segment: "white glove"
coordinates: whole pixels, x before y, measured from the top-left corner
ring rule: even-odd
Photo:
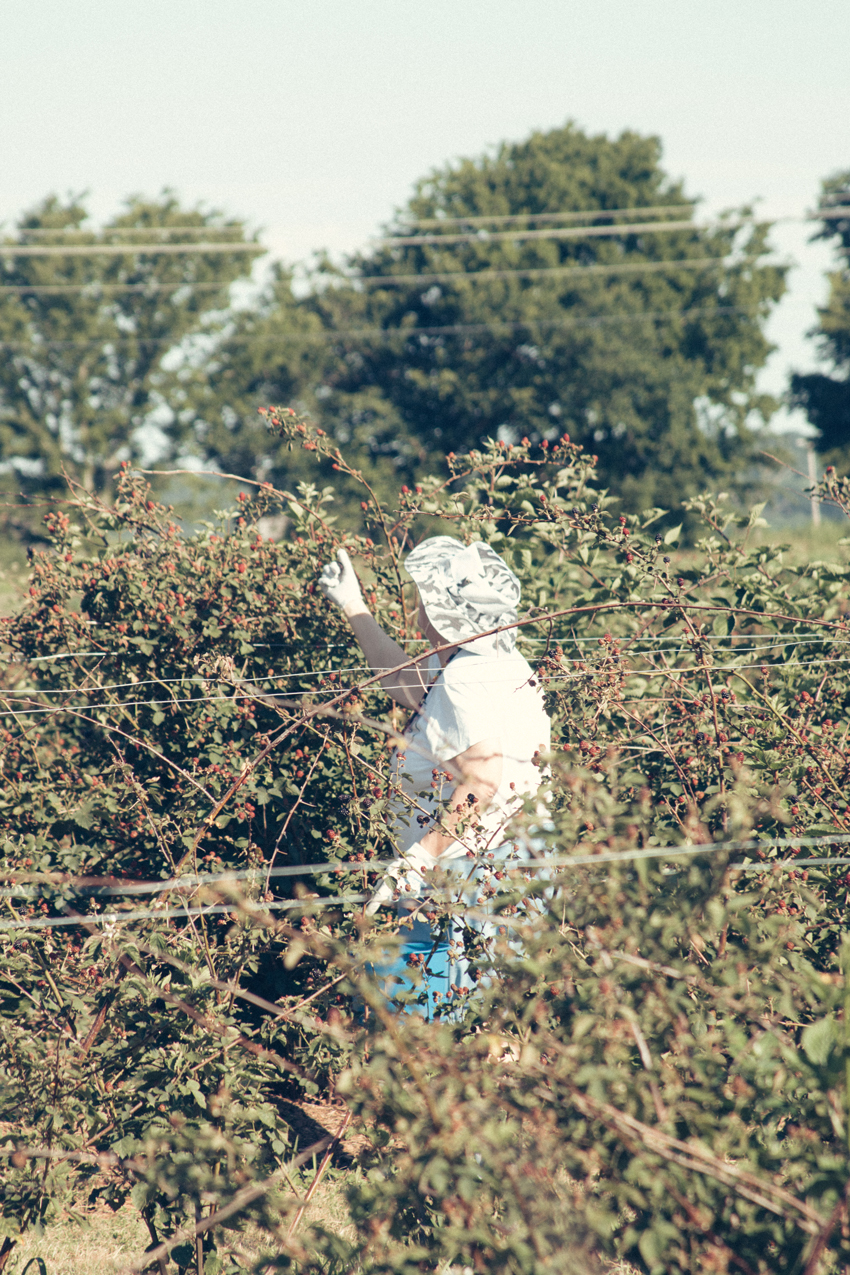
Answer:
[[[318,581],[320,589],[328,599],[343,609],[350,603],[363,603],[361,588],[349,556],[344,548],[340,548],[337,553],[337,561],[326,564],[323,569]]]
[[[391,902],[398,892],[402,900],[406,898],[412,902],[420,898],[427,880],[424,874],[435,867],[438,861],[431,853],[423,849],[420,843],[416,843],[387,867],[385,879],[372,895],[365,909],[367,915],[374,915],[381,906]]]

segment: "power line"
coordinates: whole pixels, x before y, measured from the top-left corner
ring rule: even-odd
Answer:
[[[13,285],[0,285],[0,294],[37,295],[58,295],[69,293],[95,292],[108,294],[170,292],[189,290],[193,292],[221,290],[231,285],[227,283],[203,283],[177,282],[169,284],[160,284],[154,283],[110,285],[94,281],[77,285],[35,285],[31,284]]]
[[[582,316],[560,320],[529,320],[512,322],[468,323],[431,326],[414,326],[394,328],[324,329],[320,332],[288,333],[284,339],[289,342],[330,342],[341,339],[388,339],[421,335],[435,336],[469,334],[494,334],[529,329],[550,330],[599,325],[615,322],[651,322],[677,318],[689,318],[751,313],[754,307],[734,306],[716,306],[632,314],[625,312]],[[65,341],[51,340],[35,343],[1,342],[0,349],[24,351],[36,356],[39,350],[47,348],[97,348],[106,350],[113,347],[128,345],[149,346],[175,346],[174,338],[153,338],[130,337],[118,339],[105,338],[101,341]],[[224,336],[222,349],[228,344],[269,345],[269,338]],[[193,335],[213,335],[201,333]]]
[[[408,235],[390,236],[378,241],[383,246],[421,245],[516,240],[580,238],[631,233],[653,233],[665,230],[692,229],[696,230],[731,229],[749,223],[745,220],[701,224],[689,221],[649,222],[552,228],[547,230],[462,235]],[[0,257],[24,257],[130,255],[136,254],[175,255],[196,253],[241,252],[263,254],[268,250],[258,244],[247,244],[240,240],[181,244],[133,242],[125,244],[99,243],[73,244],[58,242],[47,244],[31,244],[0,240]],[[573,220],[583,217],[608,218],[639,213],[644,215],[674,212],[693,206],[696,201],[684,201],[679,204],[620,209],[594,209],[538,214],[521,214],[422,219],[411,221],[412,226],[439,228],[450,225],[503,225],[519,223],[548,223]],[[113,227],[102,232],[114,237],[140,235],[150,238],[158,236],[208,234],[211,227]],[[837,206],[817,210],[802,217],[786,217],[774,219],[780,221],[804,221],[840,219],[850,216],[850,206]],[[89,236],[94,232],[73,228],[24,228],[19,233],[26,237]],[[212,228],[216,234],[228,234],[229,227]],[[231,233],[240,234],[242,229],[234,227]]]
[[[551,222],[559,220],[574,220],[582,218],[611,217],[625,215],[639,215],[646,216],[671,212],[680,212],[696,204],[695,200],[684,200],[677,204],[611,209],[599,208],[576,211],[571,210],[536,214],[481,215],[411,219],[409,224],[423,228],[437,228],[454,224],[470,225],[503,224],[521,222]]]
[[[235,234],[241,235],[244,231],[242,226],[192,226],[175,224],[171,226],[142,226],[106,227],[97,232],[76,227],[62,227],[52,228],[19,226],[18,231],[21,236],[46,238],[60,236],[92,237],[98,234],[118,237],[135,235],[152,236],[186,235]]]
[[[697,200],[684,200],[676,204],[640,206],[611,209],[597,207],[581,210],[563,210],[557,212],[479,215],[409,219],[405,224],[424,229],[438,229],[452,225],[474,225],[532,223],[545,223],[639,215],[643,217],[679,212],[696,205]],[[133,236],[164,237],[175,235],[240,235],[244,233],[243,226],[193,226],[176,224],[171,226],[109,226],[97,231],[76,227],[18,227],[18,233],[25,238],[90,237],[98,234],[113,237]],[[850,205],[832,205],[814,210],[800,217],[775,219],[805,221],[841,218],[850,215]]]
[[[402,284],[467,280],[473,281],[512,277],[525,278],[591,275],[597,277],[609,275],[652,272],[679,269],[708,269],[725,265],[730,268],[757,263],[763,268],[772,266],[786,268],[789,263],[762,260],[757,256],[728,256],[721,256],[579,266],[461,270],[438,273],[343,276],[345,283],[371,283],[395,286]],[[54,284],[48,285],[28,284],[0,285],[0,294],[54,294],[92,292],[115,294],[136,292],[175,291],[186,289],[193,291],[215,290],[231,285],[185,282],[155,284],[111,285],[93,281],[83,284]]]
[[[539,222],[549,222],[587,218],[597,219],[628,214],[645,216],[667,212],[677,212],[694,205],[696,201],[685,201],[681,204],[613,210],[590,209],[579,212],[566,212],[546,214],[518,214],[502,216],[481,216],[414,220],[408,224],[426,229],[455,225],[478,225]],[[721,221],[701,226],[691,220],[684,222],[658,222],[612,225],[607,232],[613,234],[647,230],[664,227],[702,229],[737,227],[750,222],[745,218],[734,222]],[[770,224],[842,218],[850,216],[850,205],[820,209],[802,216],[786,216],[774,218],[761,224]],[[474,242],[479,236],[436,236],[396,235],[379,240],[381,244],[468,242]],[[592,225],[587,227],[571,228],[561,235],[540,232],[540,237],[580,237],[583,232],[600,233],[604,228]],[[502,238],[515,239],[516,235],[510,232],[502,236],[485,234],[481,240]]]
[[[394,236],[379,240],[378,245],[384,247],[451,245],[470,243],[483,244],[508,241],[514,242],[527,241],[578,239],[592,237],[609,237],[630,234],[662,233],[683,230],[705,233],[714,230],[732,230],[750,222],[742,220],[701,225],[690,220],[663,222],[641,222],[594,226],[569,227],[540,230],[521,230],[490,233],[482,229],[475,234],[424,235]]]
[[[714,267],[748,265],[757,262],[763,267],[786,266],[787,263],[762,261],[756,256],[739,257],[727,256],[708,257],[627,263],[610,265],[603,264],[530,268],[464,270],[436,273],[353,276],[351,281],[357,283],[374,283],[389,286],[435,282],[475,281],[514,277],[534,278],[541,277],[578,277],[585,275],[598,276],[632,273],[642,273],[686,268],[705,269]]]
[[[125,245],[108,244],[88,245],[24,245],[0,241],[0,258],[37,257],[107,256],[154,255],[176,255],[222,253],[243,253],[259,255],[268,252],[266,248],[260,245],[240,242],[224,243],[217,241],[192,244],[136,243]]]

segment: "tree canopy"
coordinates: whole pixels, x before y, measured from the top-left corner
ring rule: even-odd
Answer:
[[[249,272],[254,249],[247,251],[244,223],[213,212],[183,209],[167,191],[158,201],[130,198],[122,211],[99,231],[87,229],[88,212],[82,200],[50,197],[20,220],[14,234],[0,241],[0,339],[6,356],[0,362],[0,463],[16,484],[41,490],[65,487],[65,473],[93,492],[105,489],[122,460],[137,460],[145,445],[139,434],[160,402],[163,359],[192,332],[199,332],[204,315],[229,305],[229,284]],[[163,417],[166,450],[179,447],[183,423],[175,413]]]
[[[831,240],[836,251],[838,268],[828,274],[829,295],[825,306],[818,309],[819,321],[813,332],[821,354],[832,366],[832,375],[824,373],[796,374],[791,379],[791,401],[805,410],[817,433],[815,442],[818,452],[846,462],[850,438],[850,169],[827,179],[823,182],[820,209],[825,215],[813,238]]]
[[[630,506],[671,503],[735,472],[748,450],[748,425],[768,419],[776,404],[756,391],[754,379],[770,350],[762,324],[784,289],[784,269],[764,262],[769,228],[741,209],[707,229],[694,222],[694,203],[662,169],[659,139],[628,132],[615,139],[589,135],[569,124],[477,158],[462,160],[421,180],[382,244],[350,261],[351,280],[318,290],[308,303],[340,335],[341,355],[326,385],[325,413],[336,407],[343,418],[365,393],[382,402],[385,421],[402,420],[405,434],[396,435],[400,461],[416,453],[411,438],[432,457],[476,445],[484,436],[543,440],[566,433],[597,455],[601,478]]]
[[[337,265],[321,258],[302,288],[278,265],[258,299],[229,307],[228,285],[246,272],[247,252],[163,256],[130,252],[131,232],[168,231],[170,244],[203,233],[245,245],[243,223],[180,209],[171,196],[152,204],[136,200],[99,234],[84,232],[85,208],[52,200],[21,221],[14,245],[62,241],[128,243],[126,256],[17,258],[4,258],[0,334],[11,354],[0,382],[0,460],[34,484],[53,485],[66,468],[88,488],[101,489],[120,460],[139,456],[142,425],[160,424],[164,452],[188,454],[215,468],[289,486],[306,472],[304,459],[269,439],[255,411],[264,402],[289,403],[309,412],[383,491],[490,438],[544,443],[566,433],[597,457],[601,481],[629,508],[672,506],[710,486],[735,484],[751,452],[752,428],[768,419],[776,403],[756,390],[756,377],[770,350],[762,326],[785,287],[785,270],[767,260],[769,227],[743,208],[705,226],[695,220],[695,201],[662,169],[660,140],[628,132],[615,139],[589,135],[570,124],[450,165],[423,178],[376,246]],[[79,288],[77,293],[43,291],[56,284]]]

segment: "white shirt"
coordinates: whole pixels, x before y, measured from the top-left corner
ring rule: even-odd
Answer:
[[[448,777],[440,765],[486,739],[498,741],[503,760],[502,780],[493,800],[480,820],[487,845],[498,846],[504,839],[500,831],[522,803],[522,797],[536,793],[541,781],[541,772],[531,759],[550,748],[550,722],[536,675],[526,660],[517,652],[485,656],[460,649],[439,674],[439,657],[433,656],[426,666],[429,675],[437,675],[405,733],[408,746],[394,757],[392,785],[395,790],[390,805],[400,852],[406,851],[430,830],[423,817],[432,815],[452,792],[458,780]],[[455,840],[442,854],[441,859],[461,858],[472,845],[469,835],[466,845]]]

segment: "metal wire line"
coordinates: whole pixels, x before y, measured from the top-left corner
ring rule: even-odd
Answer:
[[[231,695],[218,695],[186,697],[170,697],[162,699],[114,700],[96,704],[76,705],[55,705],[26,709],[7,708],[5,712],[14,717],[45,715],[58,715],[65,712],[74,713],[85,707],[90,713],[115,708],[155,707],[165,705],[202,704],[226,701],[248,700],[252,698],[249,692],[236,692]],[[318,696],[334,697],[340,695],[340,687],[302,692],[314,698]],[[0,701],[10,699],[9,693],[0,691]],[[266,695],[261,702],[267,702],[279,697]],[[297,691],[289,691],[290,695],[300,693]],[[90,693],[90,691],[68,693]],[[4,715],[0,709],[0,718]]]
[[[699,634],[697,639],[683,641],[684,634],[651,634],[645,635],[613,634],[607,633],[583,636],[564,636],[553,638],[521,636],[525,644],[570,645],[613,643],[626,644],[639,643],[657,645],[679,643],[678,649],[690,649],[693,641],[704,642],[732,642],[738,640],[756,641],[762,639],[762,644],[757,646],[738,646],[733,649],[742,651],[817,643],[832,646],[850,645],[850,635],[847,639],[812,636],[788,636],[764,634],[723,634],[707,633]],[[86,651],[57,653],[52,655],[32,655],[25,663],[34,663],[77,656],[126,654],[126,652],[109,652],[94,649]],[[251,644],[255,650],[274,649],[290,649],[293,642],[256,642]],[[100,621],[85,622],[90,631],[95,628],[111,633],[119,621],[105,623]],[[324,643],[324,650],[350,650],[353,643]],[[393,639],[400,645],[422,643],[425,639],[413,637],[398,637]],[[807,617],[798,617],[798,623],[807,623]],[[545,616],[539,622],[546,623]],[[332,668],[326,671],[339,671]]]
[[[621,644],[641,643],[655,645],[678,643],[677,649],[686,650],[692,649],[693,641],[683,641],[684,634],[658,635],[603,634],[584,636],[564,636],[556,638],[532,637],[522,634],[522,641],[526,644],[567,645],[600,644],[608,641]],[[739,639],[757,640],[765,638],[764,644],[753,646],[737,646],[731,649],[743,651],[769,649],[778,646],[793,646],[816,643],[832,646],[850,645],[850,636],[846,639],[812,636],[799,637],[778,635],[772,639],[770,634],[725,634],[703,633],[694,642],[730,642]],[[255,650],[290,648],[292,643],[279,643],[259,642],[251,644]],[[327,650],[339,649],[350,650],[352,643],[326,643],[323,648]],[[424,638],[403,638],[393,638],[399,645],[424,643]],[[30,662],[65,657],[63,656],[32,656]],[[97,623],[97,627],[107,630],[114,628],[116,621],[109,624]],[[126,652],[102,652],[95,650],[82,654],[121,654]],[[807,623],[806,617],[799,617],[799,623]],[[338,670],[332,668],[324,671],[334,672]],[[540,622],[545,624],[546,618],[542,617]],[[75,653],[67,653],[69,657]]]
[[[538,230],[513,230],[488,232],[484,229],[471,233],[407,235],[391,236],[378,240],[379,246],[390,248],[410,246],[452,246],[465,243],[484,244],[509,241],[513,242],[608,237],[624,235],[661,233],[686,230],[704,233],[714,230],[728,231],[751,223],[746,220],[700,224],[688,219],[669,221],[649,221],[549,228]]]
[[[191,677],[166,677],[92,685],[83,684],[55,688],[24,687],[0,688],[0,699],[19,698],[32,695],[94,694],[113,690],[152,685],[190,685],[201,689],[208,684],[219,685],[221,680],[218,676],[196,674]],[[334,674],[361,673],[384,673],[392,671],[391,666],[376,666],[363,665],[292,672],[278,672],[262,676],[240,679],[240,685],[257,685],[291,679],[309,680]],[[742,663],[710,666],[711,671],[733,671],[744,668],[771,668],[778,669],[816,667],[838,663],[850,663],[850,659],[825,657],[810,660]],[[817,637],[795,640],[773,642],[765,645],[731,648],[732,652],[739,651],[743,655],[756,651],[826,641]],[[207,702],[208,696],[176,700],[172,698],[161,700],[113,700],[92,707],[106,707],[122,705],[188,702]],[[626,676],[641,676],[655,672],[679,675],[703,670],[700,665],[658,670],[653,666],[647,669],[625,669]],[[693,654],[693,644],[679,644],[674,650]],[[565,657],[571,663],[584,662],[585,657]],[[830,646],[849,646],[850,641],[833,641]],[[559,677],[545,677],[547,684],[559,682]],[[588,638],[583,641],[600,643],[601,639]],[[618,653],[628,656],[633,648]],[[532,669],[534,677],[545,676]],[[717,641],[730,639],[714,635]],[[655,653],[649,650],[647,657]]]
[[[243,899],[225,904],[173,907],[168,905],[152,908],[86,914],[72,917],[49,917],[0,922],[0,932],[49,929],[84,924],[118,925],[122,922],[150,919],[166,920],[208,915],[243,914],[259,916],[269,911],[304,909],[365,902],[369,896],[361,893],[291,900],[282,900],[259,903]],[[493,860],[484,865],[495,870],[521,871],[574,866],[597,866],[666,857],[671,859],[704,855],[724,849],[763,849],[768,847],[817,845],[847,843],[850,837],[838,835],[833,837],[783,839],[732,843],[711,843],[706,845],[654,847],[643,850],[525,860]],[[834,858],[795,859],[757,864],[728,865],[730,871],[769,873],[775,868],[793,870],[806,866],[823,865],[842,867],[850,860]],[[349,868],[354,871],[377,870],[397,864],[395,859],[352,865],[334,864],[333,871]],[[512,883],[498,891],[512,895],[516,893],[516,886]],[[166,889],[169,883],[152,883],[154,890]],[[468,870],[470,866],[468,859],[453,860]],[[301,865],[307,874],[320,865]],[[227,880],[229,874],[221,874],[221,879]]]
[[[303,875],[338,875],[345,872],[382,871],[396,864],[398,859],[374,859],[359,861],[330,860],[309,864],[298,864],[269,869],[263,867],[229,870],[218,873],[189,873],[166,879],[103,883],[101,878],[93,879],[82,877],[42,882],[58,890],[70,888],[99,895],[134,895],[233,883],[251,878],[288,877]],[[844,844],[850,842],[850,833],[813,837],[772,838],[692,844],[674,843],[631,851],[603,851],[597,854],[550,856],[528,859],[495,859],[488,850],[475,856],[479,866],[520,870],[594,864],[683,855],[697,855],[721,850],[734,851]],[[28,883],[0,890],[0,897],[18,897],[16,892],[31,889]],[[470,860],[465,857],[444,861],[449,864],[469,866]],[[766,862],[757,869],[769,872],[774,862]],[[32,880],[38,874],[24,873]],[[837,862],[833,857],[824,862]],[[19,897],[32,897],[29,893]]]
[[[707,269],[719,265],[733,268],[758,262],[762,266],[786,266],[790,264],[765,260],[757,256],[730,256],[720,256],[611,264],[501,269],[459,270],[442,273],[375,275],[344,275],[341,281],[349,283],[379,283],[387,285],[433,282],[450,282],[461,279],[472,280],[515,277],[580,276],[586,274],[596,277],[609,275],[652,272],[674,269]],[[35,294],[54,294],[92,292],[114,293],[131,292],[221,290],[231,284],[182,282],[155,284],[112,285],[91,281],[85,284],[69,285],[38,285],[28,284],[0,286],[0,293]]]
[[[30,257],[114,256],[147,255],[178,255],[236,253],[259,255],[264,254],[269,250],[259,244],[240,241],[216,241],[179,244],[171,243],[83,244],[23,244],[0,240],[0,259]]]
[[[235,702],[251,698],[250,689],[246,692],[236,691],[232,694],[157,698],[153,699],[113,699],[94,704],[52,705],[21,709],[9,706],[6,711],[14,717],[59,714],[84,707],[91,711],[116,708],[157,707],[164,705],[202,704],[227,701]],[[762,661],[724,665],[713,664],[708,666],[708,672],[737,672],[766,668],[783,670],[813,668],[850,663],[850,659],[834,658],[803,661],[786,661],[770,663]],[[111,688],[84,686],[31,691],[0,690],[0,702],[20,700],[31,703],[32,694],[93,695]],[[679,677],[690,674],[700,675],[706,671],[700,664],[686,667],[622,669],[626,678],[657,676]],[[296,689],[279,695],[265,694],[262,699],[266,704],[286,695],[335,696],[346,688],[336,686],[328,688],[316,688],[301,692]],[[581,679],[585,674],[581,671],[564,677],[553,676],[543,679],[547,688]],[[320,674],[295,673],[258,679],[243,679],[254,684],[278,680],[280,676],[308,679]],[[131,685],[183,682],[183,679],[151,679],[150,683],[122,684]],[[503,685],[503,678],[494,677],[490,679],[479,679],[482,684]],[[379,674],[392,671],[389,667],[384,669],[363,667],[362,672]],[[533,676],[540,679],[540,674],[532,670]],[[641,702],[641,696],[628,702]],[[356,684],[349,689],[357,690]]]
[[[124,920],[137,920],[155,918],[166,920],[219,914],[236,913],[239,909],[236,904],[176,908],[167,906],[157,909],[139,909],[132,912],[96,913],[78,917],[44,918],[27,921],[0,921],[0,932],[48,929],[71,925],[114,924]],[[306,907],[317,901],[321,907],[355,901],[360,902],[367,900],[368,895],[356,895],[327,897],[314,901],[286,900],[266,903],[255,909],[257,915],[274,910],[287,910]],[[245,910],[244,901],[240,907]]]
[[[31,704],[33,695],[92,696],[112,690],[149,685],[195,685],[202,691],[207,684],[220,685],[220,679],[212,676],[196,682],[191,679],[177,678],[154,678],[141,681],[53,688],[0,688],[0,704],[7,703],[6,713],[15,717],[59,714],[84,707],[92,711],[115,708],[154,707],[165,705],[202,704],[250,699],[250,686],[288,679],[310,680],[325,676],[329,673],[378,673],[391,671],[388,665],[385,669],[361,666],[339,670],[335,669],[275,674],[263,677],[240,679],[241,684],[249,687],[247,694],[236,690],[233,694],[188,696],[151,699],[127,699],[117,698],[93,704],[51,705],[17,709],[12,706],[13,701],[20,700]],[[716,664],[709,666],[709,672],[738,672],[768,668],[780,670],[815,668],[850,663],[850,659],[825,657],[813,660],[768,662],[763,660],[724,665]],[[674,678],[706,672],[701,665],[679,666],[663,669],[651,667],[621,669],[625,678],[666,676]],[[582,679],[585,674],[582,670],[565,676],[545,676],[532,669],[533,676],[542,680],[548,688]],[[332,696],[338,694],[343,686],[287,693]],[[284,696],[284,692],[279,696],[264,694],[262,702],[271,702]],[[583,659],[566,657],[572,664],[583,663]],[[492,684],[502,684],[502,679],[493,677]],[[639,697],[628,702],[641,702]]]
[[[505,269],[458,270],[439,273],[365,275],[348,276],[350,282],[376,284],[391,286],[432,282],[452,283],[458,280],[471,281],[517,277],[531,278],[557,276],[579,277],[583,275],[598,277],[608,275],[651,272],[686,268],[705,269],[715,266],[728,266],[732,268],[757,262],[762,266],[784,266],[789,263],[765,261],[756,256],[739,257],[727,256],[702,257],[660,261],[634,262],[609,265],[605,264]]]
[[[60,687],[51,689],[14,687],[9,690],[0,689],[0,696],[5,697],[10,695],[37,694],[53,695],[78,693],[85,694],[148,685],[181,684],[197,685],[201,689],[204,684],[211,683],[218,684],[221,679],[216,676],[205,676],[198,673],[190,677],[154,678],[136,681],[67,687]],[[332,673],[363,673],[380,670],[373,670],[368,666],[364,665],[338,669],[329,668],[303,672],[276,673],[260,677],[239,679],[244,684],[257,684],[295,678],[313,678]]]
[[[580,316],[562,320],[531,320],[511,322],[467,323],[431,326],[414,326],[394,328],[326,329],[315,332],[287,332],[285,339],[291,342],[335,341],[343,338],[356,339],[387,339],[420,335],[436,336],[469,333],[477,334],[511,332],[522,330],[544,331],[597,326],[618,322],[629,323],[655,322],[667,319],[750,314],[753,307],[737,306],[712,306],[680,310],[633,313],[626,312]],[[0,349],[23,351],[36,356],[40,350],[56,348],[95,348],[107,350],[123,345],[154,346],[175,346],[174,338],[154,338],[128,337],[118,339],[104,338],[100,341],[48,340],[36,343],[16,342],[0,342]],[[267,345],[269,339],[252,336],[222,336],[223,348],[229,343]],[[214,336],[214,333],[197,333],[193,336]],[[217,347],[212,353],[221,352]]]

